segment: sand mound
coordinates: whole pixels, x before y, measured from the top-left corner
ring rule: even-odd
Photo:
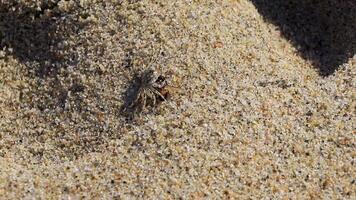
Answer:
[[[2,3],[0,15],[0,121],[0,195],[5,198],[113,198],[181,198],[185,199],[208,198],[267,197],[276,198],[289,197],[334,199],[355,197],[354,170],[355,130],[355,58],[350,58],[328,77],[322,77],[311,61],[306,60],[294,44],[283,37],[280,28],[266,21],[251,1],[132,1],[61,1],[37,1],[30,3]],[[127,120],[121,109],[135,75],[149,68],[169,78],[171,98],[153,110],[143,113],[133,121]]]

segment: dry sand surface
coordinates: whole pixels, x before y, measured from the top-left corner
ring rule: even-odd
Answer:
[[[343,62],[328,77],[321,74],[314,55],[308,60],[305,45],[298,46],[299,39],[293,40],[293,34],[286,34],[287,28],[265,15],[261,8],[267,1],[251,0],[163,0],[159,1],[141,0],[67,0],[51,1],[1,0],[0,6],[0,199],[109,199],[113,198],[124,199],[226,199],[230,198],[247,199],[355,199],[355,156],[356,58],[353,54],[355,38],[345,42],[349,51]],[[136,74],[147,68],[152,68],[169,79],[170,98],[153,109],[148,109],[132,120],[127,119],[122,110]],[[343,1],[351,11],[356,9],[354,1]],[[343,24],[352,29],[355,24]],[[341,15],[328,17],[340,19]]]

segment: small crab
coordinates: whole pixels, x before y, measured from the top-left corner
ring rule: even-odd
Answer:
[[[149,106],[153,108],[159,104],[167,99],[169,95],[168,91],[164,88],[168,85],[165,77],[162,75],[157,76],[157,75],[153,69],[147,69],[140,74],[137,78],[136,82],[137,86],[133,97],[128,104],[126,110],[130,110],[134,116],[142,112]]]

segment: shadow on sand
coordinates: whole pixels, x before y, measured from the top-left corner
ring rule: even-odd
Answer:
[[[278,26],[285,37],[293,43],[298,49],[304,58],[312,61],[315,67],[318,68],[321,75],[326,76],[333,74],[337,70],[339,66],[345,62],[356,53],[356,1],[352,0],[298,0],[275,0],[271,1],[265,0],[251,0],[258,10],[264,17],[268,21]]]
[[[67,66],[75,62],[73,55],[66,54],[68,47],[64,42],[66,38],[75,33],[82,28],[82,25],[75,20],[69,13],[61,12],[58,8],[58,2],[53,2],[45,4],[39,9],[28,7],[15,2],[11,3],[0,3],[0,50],[5,50],[8,54],[12,55],[27,66],[29,71],[34,73],[39,77],[43,78],[55,75],[58,70],[61,66]]]
[[[35,84],[29,86],[29,88],[21,92],[20,98],[21,106],[26,109],[19,110],[18,117],[23,116],[27,109],[37,109],[38,113],[32,117],[37,120],[38,127],[45,126],[51,127],[51,140],[57,141],[54,145],[57,150],[73,157],[77,156],[68,144],[76,145],[81,149],[90,152],[95,151],[97,146],[103,143],[104,138],[93,136],[89,134],[77,141],[73,140],[74,136],[63,138],[67,133],[61,126],[62,120],[59,124],[54,123],[54,118],[75,122],[76,118],[71,116],[74,113],[83,113],[87,107],[81,94],[86,90],[80,79],[73,79],[67,69],[69,65],[77,67],[78,58],[73,49],[77,44],[68,44],[72,37],[80,32],[87,24],[80,22],[77,15],[83,13],[77,6],[73,10],[65,11],[60,10],[57,1],[47,1],[48,3],[42,4],[40,9],[36,9],[24,4],[9,0],[7,4],[0,0],[0,50],[5,51],[6,56],[12,56],[26,67],[25,74],[21,74],[27,78],[35,80]],[[16,137],[21,138],[26,137],[30,144],[34,141],[45,143],[47,135],[40,132],[35,128],[30,129],[32,130],[22,132]],[[35,149],[28,145],[26,149],[36,157],[41,157],[54,154],[54,152]],[[89,133],[96,133],[102,131],[103,127],[98,127],[87,122],[87,119],[82,126],[87,126],[93,130]],[[73,132],[78,135],[82,134],[81,129],[73,123],[72,129],[78,128],[78,132]],[[27,123],[27,117],[19,119]],[[67,104],[71,104],[70,108],[65,108]],[[15,65],[9,65],[9,67],[18,67]],[[64,80],[62,83],[60,79]]]

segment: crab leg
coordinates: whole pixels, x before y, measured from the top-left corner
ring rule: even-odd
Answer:
[[[160,97],[165,101],[166,101],[165,97],[158,91],[157,90],[153,88],[154,89],[151,89],[152,92]]]

